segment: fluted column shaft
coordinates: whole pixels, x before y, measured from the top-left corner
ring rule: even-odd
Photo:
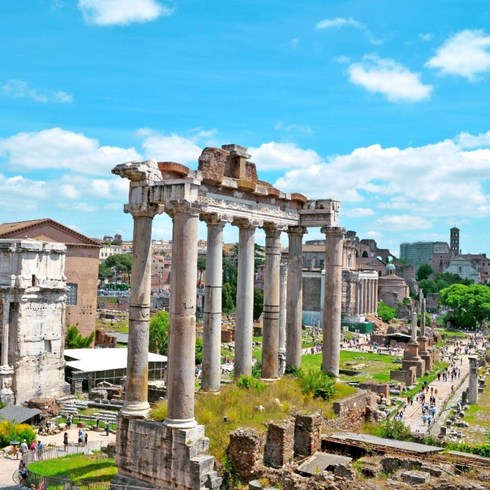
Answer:
[[[220,390],[221,368],[221,328],[222,306],[222,279],[223,273],[222,269],[223,235],[224,223],[216,217],[207,218],[207,244],[204,316],[203,351],[202,376],[202,391],[216,391]]]
[[[254,292],[254,259],[255,227],[247,222],[239,223],[239,253],[238,257],[237,298],[235,341],[234,375],[236,379],[243,374],[251,375],[252,367],[253,314]]]
[[[148,363],[149,341],[150,302],[151,288],[151,243],[152,223],[155,212],[148,211],[131,211],[134,220],[133,231],[133,247],[131,277],[131,288],[129,300],[129,326],[127,372],[125,400],[121,413],[123,415],[141,417],[146,417],[149,411],[148,394]]]
[[[322,367],[324,372],[329,375],[335,377],[339,377],[340,351],[341,324],[342,284],[343,229],[339,228],[322,229],[326,235],[325,283],[324,321],[323,334],[323,358]]]
[[[262,377],[269,379],[278,377],[279,373],[279,319],[280,297],[280,270],[281,248],[280,237],[281,231],[272,225],[270,226],[264,226],[265,236],[265,267],[264,290],[263,333],[262,358]]]
[[[166,209],[173,218],[171,291],[170,300],[170,321],[169,358],[167,382],[168,414],[165,423],[170,427],[188,428],[197,425],[194,416],[195,378],[195,346],[196,340],[195,321],[197,270],[198,213],[186,202],[167,205]]]
[[[306,231],[306,227],[290,227],[288,230],[288,238],[289,242],[288,253],[287,307],[286,320],[286,367],[292,367],[299,368],[301,364],[301,339],[302,317],[302,267],[303,263],[302,254],[302,242],[303,236]]]

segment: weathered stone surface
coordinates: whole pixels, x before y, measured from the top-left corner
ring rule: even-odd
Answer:
[[[309,456],[321,449],[321,427],[323,419],[319,413],[316,413],[311,415],[296,415],[295,420],[294,443],[294,452],[295,456]]]
[[[354,430],[362,425],[370,416],[373,412],[377,410],[376,394],[372,392],[362,390],[357,393],[340,401],[333,404],[334,411],[338,417],[335,419],[326,421],[327,428],[336,429]]]
[[[388,456],[383,458],[381,462],[383,469],[386,473],[393,473],[401,469],[419,469],[421,466],[421,462],[410,458],[392,457]]]
[[[269,423],[268,427],[264,452],[264,465],[279,468],[293,460],[294,452],[294,424],[290,419],[281,423]]]
[[[349,465],[345,464],[338,464],[334,469],[334,475],[337,477],[343,478],[349,480],[355,480],[356,478],[356,473],[353,467]]]
[[[229,458],[237,475],[244,480],[252,480],[255,476],[257,466],[262,462],[263,456],[263,437],[258,435],[254,429],[238,429],[230,434],[230,443],[227,452]]]
[[[358,460],[359,469],[364,476],[369,477],[378,477],[381,472],[383,471],[383,467],[381,463],[381,457],[376,457],[366,456]]]
[[[341,464],[346,465],[352,461],[352,458],[323,452],[317,452],[298,467],[297,471],[300,473],[310,475],[316,475],[324,471],[328,470],[332,471],[337,466]]]
[[[425,472],[417,471],[406,471],[400,474],[401,480],[407,483],[416,485],[421,484],[426,484],[430,478],[430,474]]]

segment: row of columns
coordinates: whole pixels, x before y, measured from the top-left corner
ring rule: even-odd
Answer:
[[[378,295],[378,285],[376,279],[364,279],[360,278],[358,284],[357,294],[356,309],[356,315],[370,314],[374,314],[377,309]]]
[[[166,423],[169,427],[187,428],[195,426],[194,409],[195,320],[197,269],[197,248],[199,212],[190,202],[168,202],[164,209],[173,219],[172,244],[172,266],[170,306],[170,330],[167,379],[168,412]],[[280,345],[285,345],[286,366],[299,367],[301,362],[302,292],[302,238],[306,231],[306,227],[294,226],[287,229],[289,241],[289,261],[287,270],[285,339],[280,339],[281,279],[281,228],[272,223],[265,223],[263,227],[266,235],[262,367],[262,378],[278,378],[280,369],[279,362]],[[151,239],[152,218],[161,210],[147,205],[140,209],[130,210],[134,220],[133,247],[133,260],[131,284],[126,398],[122,414],[135,417],[145,417],[149,409],[147,398],[148,366],[148,332],[150,313],[150,289]],[[221,365],[220,361],[223,229],[227,220],[214,214],[200,216],[207,224],[207,265],[205,289],[202,390],[217,391],[220,387]],[[234,377],[252,373],[252,348],[253,328],[255,225],[249,220],[234,220],[239,229],[239,243]],[[339,228],[322,229],[326,234],[326,283],[325,292],[323,370],[333,376],[338,376],[340,344],[341,288],[343,230]]]

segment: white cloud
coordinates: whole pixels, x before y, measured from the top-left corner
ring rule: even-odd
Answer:
[[[84,20],[89,24],[93,24],[102,26],[117,25],[127,25],[133,23],[139,23],[150,22],[161,16],[167,16],[172,14],[173,10],[160,4],[154,0],[78,0],[78,7],[82,12]]]
[[[322,159],[317,154],[314,162],[299,168],[291,168],[273,184],[284,192],[301,192],[311,198],[335,198],[347,203],[359,203],[358,209],[371,208],[375,212],[381,208],[386,215],[412,215],[430,220],[443,217],[455,220],[465,216],[480,217],[490,216],[490,149],[480,146],[469,149],[457,143],[463,139],[459,136],[454,139],[418,147],[396,148],[385,148],[379,145],[358,148],[349,154],[333,156],[328,159]],[[486,134],[478,136],[465,135],[464,142],[471,140],[473,145],[478,142],[488,144]],[[277,162],[282,160],[281,155],[276,155]],[[298,153],[305,150],[296,147]],[[290,157],[285,151],[284,159]],[[346,215],[354,212],[347,210]]]
[[[339,28],[348,26],[353,27],[359,29],[363,29],[364,25],[352,18],[348,18],[336,17],[337,18],[325,19],[321,20],[315,25],[315,29],[321,30],[335,28]]]
[[[151,135],[149,134],[141,144],[145,151],[146,158],[150,158],[159,161],[172,161],[184,164],[188,164],[195,163],[200,155],[202,150],[200,146],[196,145],[195,140],[174,134],[168,136],[156,134]]]
[[[365,217],[372,216],[374,215],[374,211],[370,208],[363,208],[357,207],[359,208],[346,209],[342,211],[342,214],[346,216],[355,217]]]
[[[68,93],[61,91],[40,91],[37,89],[30,86],[26,81],[15,79],[10,79],[0,89],[3,95],[14,98],[27,98],[39,103],[46,103],[50,102],[63,103],[70,103],[73,101],[73,97]]]
[[[123,148],[107,146],[100,146],[96,139],[89,138],[81,133],[76,133],[58,128],[51,129],[28,133],[19,133],[10,137],[0,139],[0,154],[6,157],[8,166],[12,168],[39,169],[68,169],[73,173],[77,173],[107,175],[117,163],[141,158],[134,148]]]
[[[291,143],[286,143],[271,142],[262,144],[259,148],[248,148],[251,155],[251,160],[256,163],[259,170],[277,170],[295,168],[306,168],[318,165],[322,160],[314,150],[304,150]]]
[[[432,68],[439,69],[441,74],[446,75],[458,75],[466,78],[471,81],[475,80],[477,76],[490,70],[490,37],[480,30],[465,30],[458,33],[444,43],[438,50],[435,56],[428,61],[426,65]]]
[[[472,135],[466,132],[461,133],[457,136],[455,140],[461,148],[471,148],[486,147],[490,147],[490,131],[482,134],[476,135]]]
[[[375,55],[368,55],[364,57],[362,62],[351,64],[348,69],[349,81],[366,89],[368,92],[381,94],[392,102],[408,101],[413,102],[424,100],[429,98],[433,89],[431,85],[425,85],[420,80],[420,76],[401,65],[390,59],[382,59]]]
[[[384,229],[396,231],[401,231],[416,230],[427,229],[432,226],[430,221],[420,216],[406,215],[386,215],[375,220],[374,224],[381,229]]]

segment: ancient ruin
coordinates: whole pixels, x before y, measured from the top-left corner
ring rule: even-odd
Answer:
[[[0,401],[8,405],[19,405],[32,398],[53,397],[60,396],[68,387],[64,381],[64,324],[66,297],[66,280],[64,273],[66,246],[62,244],[26,239],[1,239],[0,244],[0,308],[1,328],[0,349],[1,355],[0,378]]]
[[[326,236],[325,265],[326,271],[323,328],[323,369],[335,378],[339,372],[342,258],[344,230],[339,225],[339,202],[330,199],[309,200],[302,194],[287,194],[258,179],[255,164],[249,162],[246,148],[235,145],[225,145],[221,148],[205,148],[201,154],[197,172],[175,162],[131,162],[115,166],[113,173],[130,180],[129,202],[124,209],[134,218],[133,253],[129,321],[128,370],[126,396],[118,431],[117,458],[120,482],[146,483],[175,488],[219,487],[219,480],[213,470],[212,458],[206,455],[207,445],[203,427],[197,425],[194,415],[194,363],[198,220],[206,221],[208,228],[208,281],[206,285],[204,341],[203,387],[211,392],[219,389],[220,358],[222,229],[228,223],[239,227],[238,287],[234,375],[251,374],[252,364],[254,249],[255,230],[262,227],[266,234],[262,377],[272,379],[279,377],[280,235],[286,231],[289,239],[289,262],[287,275],[286,316],[286,365],[299,367],[301,355],[302,238],[308,227],[320,227]],[[151,230],[153,217],[164,212],[173,218],[172,243],[173,268],[171,277],[170,334],[167,386],[168,416],[163,424],[144,421],[148,414],[147,386],[148,328],[150,313]],[[168,458],[156,457],[157,451],[169,454]],[[135,452],[129,455],[128,446]]]

